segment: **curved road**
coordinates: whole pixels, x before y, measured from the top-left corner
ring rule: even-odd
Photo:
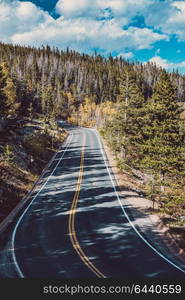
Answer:
[[[31,197],[28,205],[19,214],[6,234],[6,238],[1,242],[0,261],[0,277],[53,278],[120,278],[124,279],[161,278],[165,279],[174,278],[185,278],[185,269],[179,259],[166,251],[162,251],[166,247],[157,235],[154,240],[160,241],[155,245],[148,241],[134,224],[132,213],[133,208],[127,206],[118,194],[115,180],[107,161],[99,136],[95,130],[69,127],[69,136],[34,193]]]

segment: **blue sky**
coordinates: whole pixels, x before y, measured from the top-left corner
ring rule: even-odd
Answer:
[[[163,0],[34,0],[30,1],[18,0],[0,0],[0,40],[4,42],[25,45],[41,46],[47,44],[63,49],[70,48],[82,52],[92,54],[94,50],[107,57],[111,52],[113,56],[121,56],[126,59],[133,60],[137,60],[143,62],[152,61],[170,71],[176,69],[185,74],[185,1]]]

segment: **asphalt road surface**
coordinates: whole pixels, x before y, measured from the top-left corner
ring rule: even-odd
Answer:
[[[132,214],[133,208],[124,205],[124,199],[118,195],[116,183],[109,166],[98,134],[95,130],[69,127],[69,136],[44,176],[41,183],[30,199],[28,204],[18,215],[8,230],[2,235],[0,243],[0,277],[20,278],[18,277],[33,278],[120,278],[126,279],[149,278],[180,279],[185,278],[185,269],[180,260],[163,251],[163,242],[158,236],[154,240],[160,241],[156,244],[148,241],[144,234],[139,232],[139,227],[134,225]]]

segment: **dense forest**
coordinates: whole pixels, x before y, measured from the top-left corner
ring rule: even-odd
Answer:
[[[48,116],[57,116],[65,119],[70,116],[71,112],[78,109],[80,105],[84,102],[85,97],[89,97],[91,101],[97,104],[103,103],[107,101],[116,102],[119,93],[120,79],[122,73],[125,67],[129,65],[136,75],[136,81],[142,92],[146,101],[152,95],[153,89],[162,70],[151,63],[143,64],[137,63],[130,63],[120,58],[113,58],[111,55],[107,60],[96,53],[92,56],[78,53],[70,50],[62,51],[48,47],[44,47],[40,49],[1,44],[0,42],[0,63],[4,63],[8,70],[16,91],[17,98],[16,100],[17,112],[25,116],[26,115],[37,113],[43,113]],[[180,101],[185,101],[185,77],[174,71],[170,76],[171,81],[177,90],[177,96]]]
[[[185,99],[185,77],[176,71],[169,73],[151,63],[142,64],[138,62],[129,62],[119,58],[113,58],[110,54],[109,58],[102,57],[96,53],[92,56],[81,54],[71,50],[61,51],[56,48],[52,49],[48,46],[36,49],[36,48],[7,45],[0,43],[0,129],[2,133],[7,130],[9,123],[19,121],[26,117],[32,118],[43,115],[46,121],[59,118],[85,126],[94,126],[98,127],[116,155],[118,165],[122,170],[129,167],[134,170],[138,170],[143,174],[147,175],[146,190],[147,194],[154,202],[158,202],[163,210],[181,222],[181,217],[184,213],[185,203],[184,205],[185,146],[184,141],[185,133],[183,103]]]

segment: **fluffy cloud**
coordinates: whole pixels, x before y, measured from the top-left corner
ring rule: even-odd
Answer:
[[[78,18],[74,19],[65,19],[62,17],[57,20],[48,23],[47,27],[43,27],[39,26],[30,32],[19,33],[12,36],[13,43],[28,44],[30,43],[38,46],[47,43],[61,47],[66,47],[68,46],[79,51],[91,52],[91,49],[98,48],[107,53],[114,50],[121,52],[126,48],[135,49],[139,49],[150,48],[153,43],[160,40],[166,40],[167,36],[161,34],[155,33],[151,30],[146,28],[141,28],[131,27],[127,30],[122,29],[115,19],[106,21],[103,20],[99,21],[91,19]]]
[[[87,13],[91,15],[94,10],[95,6],[92,0],[77,0],[79,1],[73,0],[59,0],[56,6],[56,10],[58,13],[67,17],[79,17],[84,15],[84,12],[87,16]]]
[[[149,6],[147,11],[144,11],[146,12],[145,19],[146,24],[162,31],[163,33],[176,35],[176,36],[180,41],[184,41],[185,39],[185,1],[169,1],[157,2],[156,4],[154,0],[154,3]]]
[[[56,6],[56,9],[58,13],[66,17],[75,17],[84,16],[92,16],[92,15],[97,17],[100,15],[101,17],[102,11],[103,11],[107,9],[111,10],[113,16],[116,17],[120,17],[124,16],[129,17],[135,15],[136,15],[144,10],[146,6],[150,6],[148,5],[154,1],[152,0],[126,0],[128,1],[122,0],[77,0],[79,1],[73,0],[59,0]]]
[[[179,62],[181,63],[176,63],[170,62],[166,59],[160,57],[160,56],[156,56],[152,58],[148,61],[151,62],[152,62],[158,66],[170,71],[172,71],[174,69],[185,69],[185,61]]]
[[[59,0],[56,7],[57,12],[65,17],[70,18],[81,17],[85,16],[86,18],[94,16],[94,18],[100,17],[104,12],[104,14],[109,12],[109,17],[115,18],[122,26],[131,22],[133,18],[139,16],[143,16],[145,21],[146,25],[154,28],[155,29],[160,30],[164,33],[169,34],[175,34],[179,40],[185,40],[185,1],[179,1],[167,0],[168,1],[155,0],[112,0]]]
[[[131,58],[135,55],[131,52],[124,52],[126,53],[121,53],[117,56],[119,57],[123,57],[121,58],[127,59]]]
[[[19,33],[29,32],[33,30],[34,30],[34,28],[39,26],[43,24],[48,24],[52,19],[49,15],[49,14],[41,10],[31,2],[23,2],[15,1],[10,3],[5,1],[0,1],[0,35],[1,41],[7,42],[11,42],[14,34]]]
[[[172,35],[176,35],[180,41],[185,41],[185,1],[181,1],[167,0],[168,1],[155,0],[110,0],[59,0],[57,4],[56,9],[58,13],[66,18],[75,18],[79,17],[92,18],[92,17],[97,18],[102,16],[114,19],[120,24],[120,28],[126,25],[129,25],[135,17],[142,16],[144,17],[144,22],[147,27],[154,28],[154,30],[159,30],[165,34]]]
[[[173,68],[173,63],[168,62],[168,60],[166,59],[164,59],[159,56],[155,56],[148,61],[151,62],[155,64],[160,67],[167,69]]]
[[[163,40],[168,40],[168,36],[166,35],[157,33],[151,30],[152,29],[145,28],[129,27],[129,29],[127,30],[131,35],[133,40],[133,44],[138,50],[142,49],[146,49],[151,47],[155,42]]]
[[[166,23],[166,24],[163,25],[163,30],[164,30],[168,33],[172,34],[176,34],[179,40],[184,41],[185,39],[185,2],[175,1],[177,2],[172,3],[172,5],[176,10],[174,14],[170,15]]]

